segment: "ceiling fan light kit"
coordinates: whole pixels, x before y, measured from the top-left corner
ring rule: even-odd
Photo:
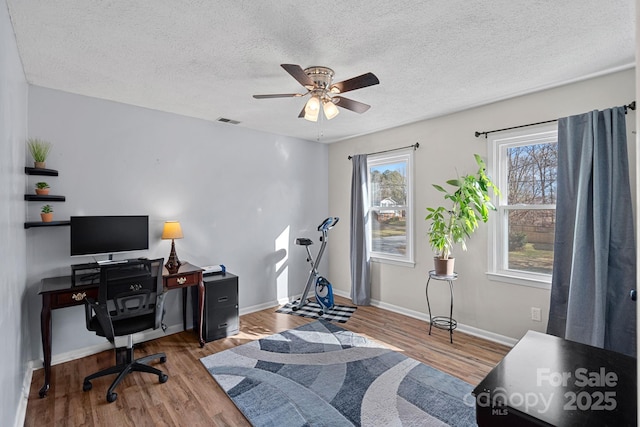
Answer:
[[[378,78],[371,72],[347,80],[332,84],[334,72],[331,68],[320,66],[314,66],[303,69],[297,64],[280,64],[283,68],[303,86],[307,89],[307,93],[252,95],[257,99],[264,99],[312,95],[303,108],[298,117],[311,121],[316,122],[320,115],[320,107],[322,103],[322,111],[327,119],[331,120],[339,114],[338,106],[361,114],[370,109],[369,105],[340,96],[331,96],[373,85],[379,84]]]

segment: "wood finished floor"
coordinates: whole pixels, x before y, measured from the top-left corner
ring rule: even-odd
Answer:
[[[192,330],[136,345],[136,357],[165,351],[168,362],[158,365],[170,378],[165,384],[159,384],[157,376],[140,373],[130,374],[117,388],[118,397],[115,403],[106,403],[106,391],[114,377],[109,376],[94,380],[92,391],[84,392],[82,388],[83,377],[115,363],[114,351],[107,351],[52,367],[52,385],[46,398],[39,398],[38,391],[44,381],[43,368],[34,372],[29,395],[25,426],[192,426],[251,426],[200,363],[202,357],[313,321],[302,317],[275,313],[275,307],[243,316],[240,320],[241,332],[235,336],[211,342],[200,348]],[[435,330],[428,336],[428,323],[378,308],[361,306],[347,323],[338,325],[384,344],[393,349],[475,385],[504,357],[510,348],[455,331],[454,342],[450,345],[448,331]],[[349,300],[337,296],[336,303],[350,304]]]

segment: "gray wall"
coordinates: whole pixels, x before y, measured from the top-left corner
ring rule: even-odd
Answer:
[[[124,254],[118,258],[143,256],[168,258],[171,241],[162,241],[160,237],[164,220],[180,220],[185,238],[175,241],[179,259],[199,265],[225,264],[229,271],[239,276],[240,311],[276,305],[278,299],[302,293],[307,273],[303,251],[294,244],[295,236],[311,233],[326,215],[328,203],[328,147],[323,144],[252,131],[233,125],[200,120],[39,87],[29,86],[29,136],[47,139],[55,145],[46,166],[59,171],[59,176],[49,179],[52,194],[66,195],[66,203],[54,203],[55,219],[67,219],[72,215],[148,214],[150,218],[150,250],[145,252]],[[31,358],[39,358],[41,354],[39,321],[40,299],[36,296],[39,282],[44,277],[70,274],[70,264],[89,262],[91,257],[69,257],[69,227],[27,229],[27,282],[30,305]],[[83,308],[73,307],[53,311],[53,358],[106,341],[85,330]],[[171,327],[182,325],[181,292],[173,291],[168,294],[166,323]],[[29,202],[27,215],[30,220],[38,220],[41,203]]]
[[[372,263],[372,296],[380,305],[418,317],[426,318],[425,285],[428,271],[433,268],[432,254],[426,235],[429,223],[425,221],[426,207],[441,205],[441,194],[430,185],[434,183],[441,184],[459,174],[474,172],[476,167],[472,154],[477,153],[487,159],[487,139],[474,137],[474,131],[483,131],[536,122],[627,104],[634,100],[635,86],[635,68],[616,73],[428,120],[332,144],[329,151],[330,181],[329,208],[332,214],[348,218],[349,212],[351,163],[347,159],[348,155],[371,152],[418,143],[420,147],[415,153],[415,252],[416,264],[414,268],[378,263]],[[487,275],[488,227],[484,223],[467,243],[469,250],[465,252],[455,247],[456,269],[460,275],[456,285],[454,316],[464,325],[517,340],[529,329],[545,332],[549,301],[549,290],[488,280]],[[330,246],[330,280],[337,291],[348,293],[350,284],[348,259],[349,227],[338,227],[333,231]],[[635,192],[635,136],[632,132],[636,127],[634,114],[628,114],[627,122],[632,191]],[[430,288],[430,302],[435,313],[448,313],[449,292],[442,286],[438,293],[435,288]],[[543,322],[531,321],[530,307],[542,307]]]
[[[0,341],[3,345],[2,360],[0,364],[0,424],[13,425],[18,415],[19,406],[26,404],[22,388],[30,352],[27,330],[28,319],[26,305],[25,274],[26,268],[24,219],[25,211],[22,193],[24,184],[25,147],[24,143],[27,133],[27,85],[22,68],[5,1],[0,3],[0,240],[0,288],[2,292],[2,304],[0,308]]]

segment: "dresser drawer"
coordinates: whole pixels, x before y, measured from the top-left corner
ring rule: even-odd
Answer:
[[[179,288],[187,286],[191,286],[199,284],[200,280],[201,272],[192,272],[194,273],[179,274],[168,277],[163,277],[164,281],[165,287],[169,289],[174,288]]]

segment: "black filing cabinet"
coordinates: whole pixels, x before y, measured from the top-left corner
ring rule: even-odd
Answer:
[[[237,334],[239,330],[238,289],[238,277],[230,273],[205,276],[203,277],[205,289],[203,336],[204,341],[207,342]],[[194,319],[194,325],[198,324],[197,319]],[[195,297],[192,301],[198,301]],[[194,314],[198,311],[194,309]]]

